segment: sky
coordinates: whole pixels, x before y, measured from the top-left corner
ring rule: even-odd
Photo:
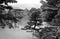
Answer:
[[[31,9],[32,7],[37,8],[39,8],[41,5],[40,0],[16,0],[19,2],[15,3],[11,4],[13,3],[9,4],[9,5],[13,6],[15,8],[19,8],[26,9],[24,8]]]

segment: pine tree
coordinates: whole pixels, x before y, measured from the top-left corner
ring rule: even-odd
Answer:
[[[41,32],[39,32],[39,35],[41,35],[41,39],[49,39],[50,38],[50,39],[56,39],[56,35],[59,36],[57,35],[58,28],[57,27],[60,26],[60,20],[59,19],[60,19],[60,13],[59,13],[59,10],[60,10],[59,6],[60,7],[59,3],[60,4],[60,0],[46,0],[47,2],[45,2],[43,0],[41,0],[42,6],[41,6],[41,11],[42,11],[40,15],[41,15],[43,22],[46,22],[49,23],[51,25],[51,27],[46,27],[44,29],[43,28]],[[55,36],[55,37],[52,37]],[[54,29],[56,29],[54,30]],[[55,30],[57,30],[55,31]],[[55,27],[56,27],[56,28]],[[49,31],[50,30],[50,31]],[[60,31],[59,31],[60,32]]]
[[[59,9],[60,5],[59,6],[60,2],[59,2],[60,0],[50,0],[46,0],[47,2],[42,1],[42,6],[41,7],[42,11],[41,16],[43,19],[43,21],[50,23],[51,25],[58,26],[60,25],[59,21],[59,17],[58,19],[59,15],[58,16],[59,12],[60,8]]]
[[[32,13],[29,20],[31,21],[27,22],[28,25],[24,26],[26,27],[30,27],[28,29],[38,30],[35,28],[35,27],[41,25],[42,20],[41,19],[40,13],[42,13],[40,11],[36,11]],[[33,25],[34,27],[32,27]]]

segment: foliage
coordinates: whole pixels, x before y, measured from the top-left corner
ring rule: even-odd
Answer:
[[[29,29],[37,30],[34,28],[39,25],[41,25],[42,19],[41,21],[40,11],[36,11],[32,13],[30,17],[29,22],[26,23],[29,24],[24,27],[26,28],[29,27]],[[26,27],[26,26],[27,26],[28,27]],[[33,26],[35,27],[32,27]]]
[[[30,15],[36,11],[40,11],[39,7],[38,9],[34,8],[31,8],[30,11],[29,15],[32,16]]]
[[[39,9],[33,8],[31,8],[30,11],[31,13],[35,11],[39,11]]]
[[[59,0],[45,0],[49,2],[46,3],[53,6],[55,5],[56,7],[56,3],[57,4]]]
[[[60,37],[59,35],[60,35],[60,28],[59,27],[60,27],[60,8],[59,7],[60,7],[60,0],[46,0],[47,2],[45,2],[43,0],[41,0],[42,6],[41,6],[41,10],[40,13],[38,14],[37,12],[33,12],[30,18],[30,22],[29,21],[27,26],[29,26],[29,29],[31,29],[31,28],[35,31],[33,34],[34,35],[40,39],[57,39],[58,37]],[[39,22],[38,19],[40,20],[41,19],[43,22],[46,22],[49,23],[50,25],[49,25],[50,27],[47,26],[47,27],[41,28],[40,26],[39,29],[37,29],[35,27],[38,26],[37,20]],[[31,27],[30,26],[33,26],[34,25],[34,27],[33,28]],[[38,18],[38,17],[40,17]],[[39,19],[39,18],[41,18]],[[36,31],[38,31],[36,32]],[[32,11],[32,10],[31,10]],[[40,14],[40,15],[39,14]],[[41,16],[41,17],[40,16]],[[40,21],[41,22],[41,21]],[[39,23],[40,24],[40,23]],[[43,26],[43,25],[42,25]],[[59,34],[59,35],[58,35]]]
[[[60,5],[58,4],[60,4],[59,0],[46,0],[47,2],[42,1],[41,4],[42,2],[41,11],[42,9],[41,16],[43,21],[47,22],[52,25],[55,26],[60,26],[59,16],[59,12],[60,8],[59,9]]]
[[[6,25],[11,25],[9,26],[10,28],[13,27],[11,22],[10,24],[9,21],[14,22],[15,22],[16,24],[17,20],[12,14],[8,12],[9,13],[5,14],[2,13],[6,10],[4,9],[9,9],[9,11],[14,8],[12,8],[12,7],[7,4],[10,3],[16,3],[18,1],[14,0],[0,0],[0,25],[3,29]],[[1,5],[4,3],[6,5]]]
[[[17,3],[17,1],[15,0],[0,0],[0,4],[5,3],[5,5],[8,5],[8,3]]]
[[[30,30],[31,28],[35,31],[38,31],[33,33],[33,35],[34,35],[40,39],[56,39],[56,38],[60,37],[59,35],[60,35],[59,33],[60,33],[60,28],[59,28],[60,27],[60,8],[59,7],[60,7],[60,0],[46,0],[47,2],[45,2],[43,0],[41,0],[42,6],[41,6],[41,10],[40,13],[39,12],[33,12],[30,18],[30,22],[29,21],[27,26],[29,27]],[[39,24],[41,24],[40,22],[44,21],[43,22],[47,22],[47,23],[51,24],[49,25],[50,27],[47,26],[47,27],[41,28],[40,26],[39,29],[37,29],[35,27],[38,26],[37,20],[39,22]],[[31,11],[35,9],[29,10]],[[33,25],[35,26],[32,28]],[[41,14],[39,15],[39,14]],[[40,19],[39,18],[40,18]],[[38,19],[39,19],[39,20]],[[39,20],[40,20],[40,21]],[[43,26],[43,25],[42,26]],[[30,26],[31,26],[31,27]],[[59,34],[59,35],[58,34]]]
[[[59,36],[58,34],[60,33],[60,31],[58,32],[59,28],[58,30],[58,27],[44,27],[46,28],[41,28],[39,32],[35,32],[32,34],[40,39],[56,39],[58,35]]]
[[[59,25],[60,27],[60,15],[59,11],[60,13],[60,8],[58,7],[60,7],[59,3],[60,5],[59,0],[45,0],[48,2],[41,1],[42,4],[41,9],[41,14],[40,14],[42,18],[43,23],[44,22],[46,22],[52,25],[49,27],[48,26],[41,29],[39,29],[38,35],[39,37],[37,38],[42,39],[57,39],[59,37],[58,33],[60,33],[59,29],[60,31]],[[36,37],[36,34],[35,35]]]
[[[17,1],[15,0],[0,0],[0,7],[0,8],[7,9],[14,9],[10,6],[4,6],[7,5],[9,4],[7,3],[17,3]],[[2,4],[4,3],[5,5],[1,5]]]

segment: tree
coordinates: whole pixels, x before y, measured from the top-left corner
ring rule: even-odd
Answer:
[[[12,20],[10,21],[14,20],[17,21],[15,20],[16,18],[11,15],[7,14],[2,14],[2,13],[5,9],[9,9],[10,10],[14,8],[10,6],[9,7],[8,3],[17,3],[17,1],[15,0],[0,0],[0,23],[3,27],[1,28],[4,28],[6,24],[5,21],[8,20]],[[4,3],[6,5],[1,5]],[[12,16],[12,17],[11,18],[11,16]],[[11,25],[11,27],[12,27],[12,26]]]
[[[0,4],[5,3],[5,5],[8,5],[8,3],[17,3],[17,1],[15,0],[0,0]]]
[[[32,13],[29,20],[31,21],[27,22],[28,25],[25,26],[26,29],[26,27],[29,29],[38,30],[34,27],[41,25],[42,22],[40,14],[42,12],[38,11],[36,11]],[[33,28],[31,27],[34,26]],[[28,27],[29,27],[30,28],[28,28]]]
[[[46,27],[44,28],[39,32],[39,35],[40,35],[41,39],[49,39],[50,38],[50,39],[56,39],[58,35],[57,34],[58,34],[58,27],[60,26],[60,13],[59,12],[60,12],[60,0],[46,0],[47,2],[44,2],[43,0],[41,0],[42,6],[41,6],[41,14],[40,14],[42,18],[43,22],[46,22],[51,25],[49,25],[50,27]],[[56,29],[56,31],[54,31],[54,28]],[[52,37],[55,36],[55,37]],[[52,27],[54,27],[52,28]],[[59,32],[60,33],[60,31]],[[55,27],[56,27],[56,28]],[[50,31],[49,30],[50,30]],[[52,31],[53,30],[53,31]]]
[[[58,17],[60,16],[58,15],[59,13],[60,8],[58,7],[60,7],[59,4],[60,4],[59,1],[60,0],[45,0],[48,1],[44,3],[44,1],[42,1],[43,3],[41,7],[42,11],[41,16],[43,19],[43,21],[50,23],[50,24],[55,26],[59,26],[60,23],[57,21],[59,21]]]
[[[57,4],[59,0],[46,0],[47,2],[47,4],[54,6],[55,5],[56,7],[56,3]]]
[[[30,12],[38,11],[36,8],[32,8],[31,7]]]
[[[17,3],[17,1],[15,0],[0,0],[0,4],[3,4],[4,2],[5,5],[0,5],[0,8],[11,9],[13,8],[10,6],[8,6],[8,3]],[[6,4],[7,6],[5,6]]]

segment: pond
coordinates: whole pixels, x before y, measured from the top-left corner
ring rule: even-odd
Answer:
[[[10,29],[6,28],[4,29],[0,29],[0,39],[33,39],[37,39],[33,37],[35,36],[32,35],[32,32],[26,32],[25,30],[21,30],[22,26],[20,28],[14,29]]]

